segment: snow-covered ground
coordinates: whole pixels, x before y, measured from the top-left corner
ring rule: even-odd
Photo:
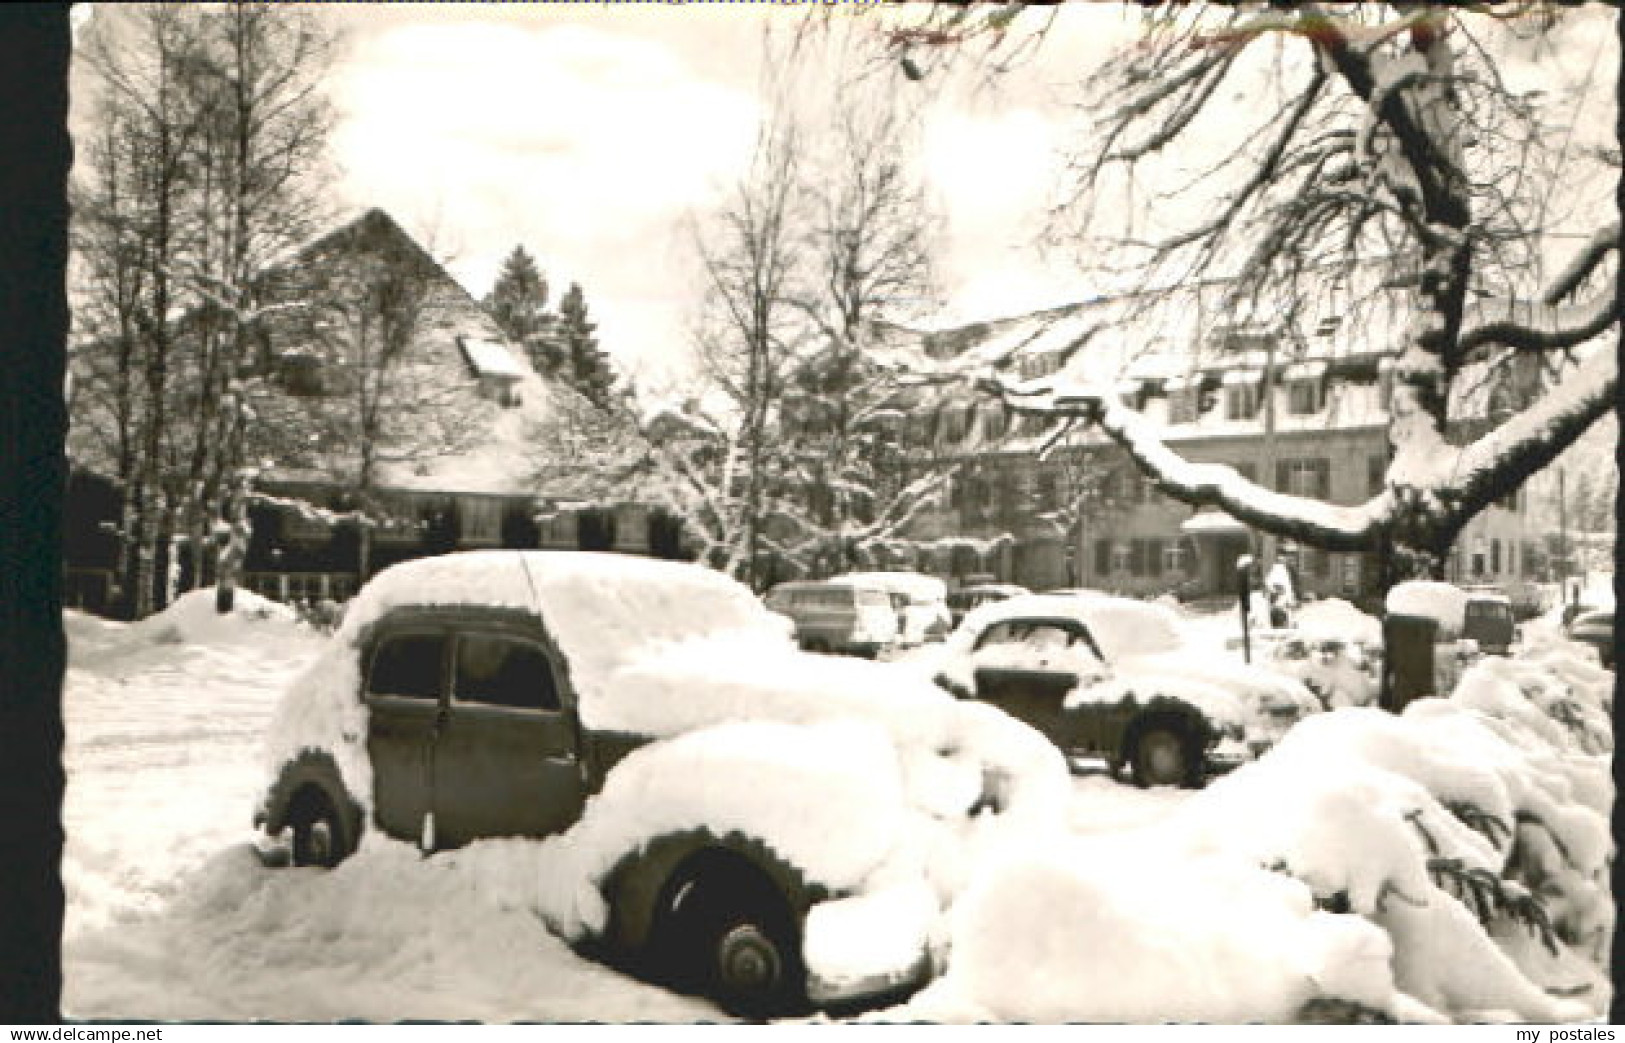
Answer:
[[[1088,770],[1074,779],[1065,835],[1044,851],[1015,851],[976,883],[955,911],[950,972],[922,995],[881,1017],[951,1020],[1287,1020],[1312,997],[1333,996],[1402,1018],[1573,1020],[1600,1016],[1608,1001],[1606,883],[1609,724],[1600,707],[1605,676],[1552,636],[1523,663],[1490,663],[1457,698],[1401,717],[1354,709],[1316,716],[1273,754],[1200,792],[1135,789]],[[251,813],[263,782],[262,745],[279,695],[321,649],[323,640],[249,596],[239,617],[213,619],[211,599],[192,597],[157,619],[129,627],[70,613],[65,881],[64,1012],[78,1019],[724,1021],[711,1003],[647,985],[576,955],[513,897],[535,864],[533,843],[492,841],[424,860],[412,847],[372,836],[336,871],[263,868],[251,852]],[[1465,801],[1506,822],[1537,820],[1568,857],[1531,835],[1518,855],[1534,863],[1555,929],[1567,940],[1553,957],[1514,919],[1499,922],[1500,948],[1425,870],[1424,834],[1465,874],[1504,868],[1511,845],[1491,827],[1463,829],[1445,808]],[[1349,904],[1357,916],[1325,911],[1328,898]]]

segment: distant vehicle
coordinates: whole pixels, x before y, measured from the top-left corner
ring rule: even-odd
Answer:
[[[1160,605],[1100,594],[1020,595],[973,609],[949,640],[937,682],[958,696],[991,703],[1038,729],[1070,758],[1103,757],[1114,772],[1127,765],[1136,785],[1200,786],[1207,774],[1232,768],[1271,747],[1292,724],[1322,707],[1314,695],[1295,679],[1188,649],[1175,615]]]
[[[1063,767],[1037,735],[1003,715],[971,711],[926,682],[875,664],[810,656],[798,651],[748,588],[701,566],[586,552],[479,551],[422,559],[387,568],[364,587],[326,651],[287,691],[274,716],[266,753],[273,769],[255,815],[262,857],[274,864],[332,868],[356,851],[369,831],[417,845],[427,854],[488,838],[569,836],[583,856],[580,879],[554,881],[554,887],[594,890],[603,902],[570,939],[585,951],[715,997],[737,1012],[769,1017],[919,986],[932,970],[931,927],[919,916],[875,915],[890,895],[945,897],[931,859],[961,860],[1032,792],[1064,790]],[[853,966],[849,940],[829,964],[809,934],[859,922],[847,900],[858,903],[872,960]],[[895,871],[865,875],[826,855],[833,844],[872,843]],[[959,781],[949,788],[877,784],[906,778]]]
[[[1614,609],[1592,609],[1581,611],[1569,624],[1566,631],[1571,640],[1590,645],[1596,649],[1601,665],[1611,670],[1615,667]]]
[[[946,585],[941,579],[913,572],[895,571],[872,571],[848,573],[831,577],[829,582],[882,589],[891,595],[899,618],[899,643],[910,646],[943,639],[953,627],[947,599]]]
[[[1481,653],[1506,656],[1517,637],[1517,628],[1510,597],[1497,590],[1468,588],[1460,638],[1476,641]]]
[[[794,621],[796,641],[802,649],[815,652],[848,654],[871,658],[899,642],[899,615],[891,594],[881,587],[849,582],[821,581],[791,581],[774,586],[765,597],[766,607]]]
[[[969,611],[983,604],[1030,593],[1027,588],[1015,584],[995,583],[980,583],[961,587],[948,593],[946,601],[951,614],[952,626],[957,627]]]

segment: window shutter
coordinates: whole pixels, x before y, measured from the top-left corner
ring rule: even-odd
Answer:
[[[1330,461],[1326,458],[1319,458],[1314,461],[1317,494],[1320,499],[1330,500]]]
[[[1147,542],[1147,570],[1149,575],[1154,578],[1161,577],[1163,570],[1163,541],[1159,539],[1152,539]]]
[[[1277,492],[1292,492],[1289,482],[1291,471],[1290,462],[1285,460],[1277,460],[1276,465],[1275,488]]]
[[[1142,539],[1133,539],[1130,544],[1130,551],[1129,570],[1131,575],[1137,577],[1145,575],[1146,542]]]
[[[1101,539],[1095,541],[1094,570],[1097,575],[1102,576],[1109,575],[1111,563],[1111,544],[1109,540]]]

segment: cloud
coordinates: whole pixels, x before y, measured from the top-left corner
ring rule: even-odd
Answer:
[[[581,25],[477,22],[405,24],[359,40],[332,85],[340,117],[332,142],[344,172],[338,191],[351,202],[383,205],[417,231],[431,224],[452,236],[452,268],[476,294],[486,289],[503,256],[518,242],[537,255],[554,284],[580,281],[599,320],[606,349],[639,349],[615,342],[623,298],[648,294],[650,270],[663,268],[674,225],[687,210],[703,207],[748,161],[760,112],[752,95],[697,73],[663,42]]]

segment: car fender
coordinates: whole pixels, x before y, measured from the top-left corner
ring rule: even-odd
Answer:
[[[692,870],[698,870],[709,860],[733,859],[742,861],[769,881],[800,925],[813,905],[832,896],[826,888],[806,880],[803,874],[764,842],[734,831],[719,835],[702,828],[659,837],[621,857],[599,886],[610,912],[600,943],[621,954],[637,954],[649,942],[670,885]]]
[[[284,764],[254,815],[255,825],[271,836],[277,836],[288,824],[288,812],[297,794],[307,788],[313,787],[323,793],[331,805],[344,816],[352,838],[359,839],[363,823],[363,813],[360,806],[344,785],[338,765],[327,751],[306,747]]]

